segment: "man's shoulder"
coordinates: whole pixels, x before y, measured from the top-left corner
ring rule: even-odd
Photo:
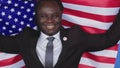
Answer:
[[[71,31],[80,30],[80,26],[76,25],[74,26],[67,29],[67,30]]]
[[[23,28],[22,32],[39,32],[37,31],[39,30],[28,27],[24,27],[26,28]]]
[[[24,27],[26,28],[23,28],[22,32],[19,34],[24,35],[35,35],[39,33],[39,31],[35,29],[28,27]]]
[[[69,34],[72,34],[70,35],[75,34],[85,34],[86,32],[78,25],[76,25],[72,27],[67,29]]]
[[[65,28],[64,33],[65,31],[67,35],[72,34],[70,35],[75,34],[79,34],[80,30],[80,26],[76,25],[74,26],[69,28]]]

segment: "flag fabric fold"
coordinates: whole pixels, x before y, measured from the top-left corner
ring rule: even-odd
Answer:
[[[76,24],[82,27],[83,29],[84,30],[89,33],[94,34],[103,33],[107,31],[105,30],[108,30],[111,25],[112,25],[116,15],[118,12],[120,8],[120,0],[104,0],[100,1],[96,0],[62,0],[65,8],[63,16],[63,25],[66,27],[72,26]],[[117,54],[118,48],[118,44],[116,44],[116,45],[107,49],[101,51],[93,52],[85,52],[82,57],[79,63],[78,68],[114,68]]]

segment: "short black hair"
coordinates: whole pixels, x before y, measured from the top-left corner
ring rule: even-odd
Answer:
[[[35,11],[37,11],[41,5],[42,2],[45,1],[55,1],[60,7],[60,8],[62,12],[64,8],[62,2],[59,0],[38,0],[38,3],[37,1]]]

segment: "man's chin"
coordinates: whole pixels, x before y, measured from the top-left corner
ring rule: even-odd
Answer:
[[[53,32],[49,32],[51,31],[47,32],[42,32],[45,33],[47,35],[51,36],[57,33]]]
[[[55,34],[56,33],[47,33],[47,35],[51,36]]]

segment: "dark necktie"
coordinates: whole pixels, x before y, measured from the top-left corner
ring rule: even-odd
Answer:
[[[47,44],[45,57],[45,68],[53,68],[53,43],[54,37],[49,37],[47,38],[49,42]]]

